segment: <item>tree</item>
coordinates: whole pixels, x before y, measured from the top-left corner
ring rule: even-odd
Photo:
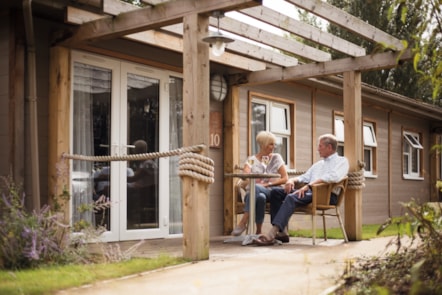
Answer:
[[[406,23],[408,16],[415,10],[419,9],[422,15],[426,17],[417,20],[417,24],[413,31],[412,38],[413,42],[409,43],[415,55],[414,63],[413,63],[415,71],[419,73],[422,79],[423,83],[431,85],[433,101],[442,99],[442,47],[442,0],[394,0],[390,10],[390,19],[394,18],[399,19],[402,23]]]
[[[403,41],[404,45],[408,48],[413,48],[416,57],[413,63],[407,62],[396,68],[362,73],[362,81],[369,84],[414,98],[430,101],[441,97],[440,88],[440,71],[442,58],[441,51],[440,21],[439,26],[430,27],[437,30],[427,36],[424,32],[428,32],[429,24],[435,24],[433,13],[440,17],[440,6],[438,14],[436,9],[430,10],[421,8],[426,5],[431,6],[430,2],[435,3],[441,0],[421,0],[417,1],[411,0],[383,0],[379,1],[359,0],[350,1],[346,0],[327,0],[331,4],[336,6]],[[330,32],[365,48],[370,53],[389,50],[389,44],[374,44],[332,24],[328,27]],[[334,57],[339,57],[339,54],[334,53]],[[435,20],[441,20],[437,16]]]

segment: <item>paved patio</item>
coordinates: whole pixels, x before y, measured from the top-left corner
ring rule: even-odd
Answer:
[[[311,239],[299,238],[291,238],[290,243],[265,247],[260,247],[252,245],[242,246],[240,242],[230,243],[224,243],[226,236],[211,238],[210,247],[210,258],[206,260],[144,273],[59,292],[59,294],[129,294],[133,295],[142,294],[206,294],[210,295],[223,294],[291,294],[310,295],[327,294],[336,284],[339,277],[343,272],[349,260],[356,257],[381,255],[396,248],[386,246],[392,241],[392,237],[345,243],[341,240],[333,240],[323,241],[319,239],[316,246],[311,245]],[[147,240],[136,252],[141,256],[150,257],[163,253],[178,256],[182,255],[182,239]],[[124,242],[120,244],[122,250],[126,249],[137,242]]]

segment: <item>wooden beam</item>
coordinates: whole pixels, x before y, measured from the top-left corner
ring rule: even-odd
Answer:
[[[145,31],[147,32],[142,32],[125,36],[125,38],[136,41],[153,45],[159,47],[178,52],[183,52],[183,39],[179,37],[174,36],[157,31]],[[220,56],[214,56],[209,49],[210,53],[210,60],[216,62],[236,68],[251,71],[263,70],[266,69],[266,63],[262,61],[258,61],[247,57],[238,55],[233,53],[226,52]]]
[[[194,14],[202,14],[209,13],[216,10],[221,10],[225,11],[256,6],[261,4],[263,0],[178,0],[164,3],[160,5],[141,8],[122,13],[115,17],[101,18],[84,24],[75,30],[73,35],[63,40],[54,40],[54,42],[64,46],[74,46],[79,43],[86,42],[91,42],[106,39],[111,39],[138,32],[159,28],[164,26],[182,22],[183,16]]]
[[[381,53],[359,57],[353,57],[318,63],[301,65],[286,68],[270,69],[248,74],[243,84],[265,84],[280,81],[299,80],[309,78],[340,74],[349,71],[368,71],[394,67],[398,65],[399,62],[412,59],[412,53],[409,49],[402,53],[398,52],[389,52]]]
[[[129,3],[118,0],[103,0],[103,12],[110,15],[118,15],[122,13],[134,10],[141,8],[140,7]]]
[[[328,3],[318,0],[285,0],[291,3],[314,14],[348,30],[370,41],[384,44],[394,50],[403,50],[404,46],[400,40],[371,25],[360,19]]]
[[[163,48],[181,53],[183,51],[182,26],[180,23],[180,37],[170,35],[160,31],[152,30],[128,35],[123,38]],[[249,58],[245,56],[227,52],[220,56],[210,55],[210,60],[222,64],[239,69],[250,71],[257,71],[266,69],[267,67],[265,62]],[[106,17],[106,16],[93,13],[79,9],[74,7],[68,6],[66,10],[66,22],[72,24],[80,24],[101,18]],[[125,6],[125,8],[132,8],[135,6],[131,5],[129,7]],[[84,48],[84,45],[79,45],[78,48]],[[108,1],[117,1],[115,0],[105,0],[105,4]]]
[[[349,172],[360,172],[359,162],[364,162],[363,153],[362,105],[361,86],[361,72],[350,71],[344,73],[343,94],[344,124],[344,156],[349,160]],[[362,188],[355,189],[347,189],[345,199],[345,226],[348,237],[350,241],[358,241],[362,239]]]
[[[366,54],[365,49],[339,37],[319,29],[313,26],[280,13],[264,6],[259,7],[255,7],[242,10],[239,12],[248,16],[296,35],[316,43],[330,48],[350,56],[362,56]],[[325,61],[324,59],[320,60],[312,59],[312,53],[310,49],[306,52],[302,50],[298,55],[314,61]],[[324,54],[326,52],[318,50]],[[327,60],[331,60],[330,56]]]
[[[289,66],[294,66],[298,64],[298,61],[295,57],[281,53],[265,47],[260,46],[247,42],[239,40],[235,40],[235,41],[226,45],[226,52],[228,51],[250,57],[261,61],[280,66],[284,67]],[[177,24],[171,26],[163,27],[163,30],[174,33],[179,35],[182,34],[183,29],[181,24]]]
[[[209,126],[209,119],[210,115],[209,100],[210,95],[209,90],[210,69],[209,62],[209,45],[201,40],[207,34],[208,28],[208,16],[194,14],[184,17],[183,48],[183,75],[184,79],[183,90],[183,146],[190,146],[203,144],[207,147],[209,146],[209,129],[201,126]],[[183,217],[183,257],[194,260],[204,260],[209,258],[209,230],[210,222],[209,214],[210,210],[209,205],[209,193],[208,184],[188,176],[182,177]],[[208,148],[201,153],[206,156],[208,155]]]
[[[224,17],[220,22],[220,29],[243,37],[256,42],[299,56],[303,57],[309,60],[316,61],[326,61],[331,60],[331,54],[301,43],[294,39],[286,36],[286,37],[255,27],[239,21],[230,17]],[[211,17],[210,22],[211,26],[216,26],[217,20]],[[291,66],[287,64],[286,66]]]

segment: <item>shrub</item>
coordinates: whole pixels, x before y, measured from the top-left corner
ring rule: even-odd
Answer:
[[[0,210],[1,214],[0,221],[0,267],[10,269],[18,269],[34,267],[40,264],[45,264],[57,262],[64,259],[64,253],[63,248],[67,246],[65,240],[68,227],[61,222],[61,215],[51,212],[50,206],[43,206],[39,212],[34,211],[30,213],[25,210],[24,204],[25,196],[21,189],[4,176],[2,179],[6,187],[2,192],[0,203]]]
[[[105,229],[101,227],[96,228],[91,224],[82,220],[74,224],[75,234],[72,234],[72,227],[63,223],[62,214],[46,205],[42,207],[40,211],[27,212],[25,208],[25,195],[20,187],[16,185],[8,178],[0,177],[4,184],[1,194],[0,203],[0,268],[16,270],[35,267],[43,265],[74,263],[86,264],[98,262],[117,262],[130,259],[138,247],[145,242],[141,241],[126,251],[122,251],[118,246],[109,245],[100,241],[99,237]],[[102,204],[93,202],[84,210],[101,210],[108,207],[109,203]],[[89,245],[93,242],[100,245],[101,252],[95,253],[89,250]],[[67,191],[63,191],[60,197],[65,198],[69,197]],[[53,207],[59,208],[56,200]]]
[[[334,294],[442,294],[442,255],[440,251],[442,247],[442,220],[440,204],[428,203],[420,205],[414,201],[402,205],[408,210],[404,216],[390,219],[379,228],[378,232],[382,232],[386,227],[397,226],[398,234],[394,241],[397,246],[397,251],[384,257],[374,257],[366,259],[358,259],[341,278],[345,283]],[[404,235],[410,237],[410,243],[405,245],[401,242]]]

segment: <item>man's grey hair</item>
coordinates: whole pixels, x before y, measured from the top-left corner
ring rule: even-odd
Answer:
[[[336,136],[332,134],[323,134],[317,139],[320,141],[322,141],[326,144],[330,144],[332,147],[333,151],[336,151],[337,149],[338,142]]]

